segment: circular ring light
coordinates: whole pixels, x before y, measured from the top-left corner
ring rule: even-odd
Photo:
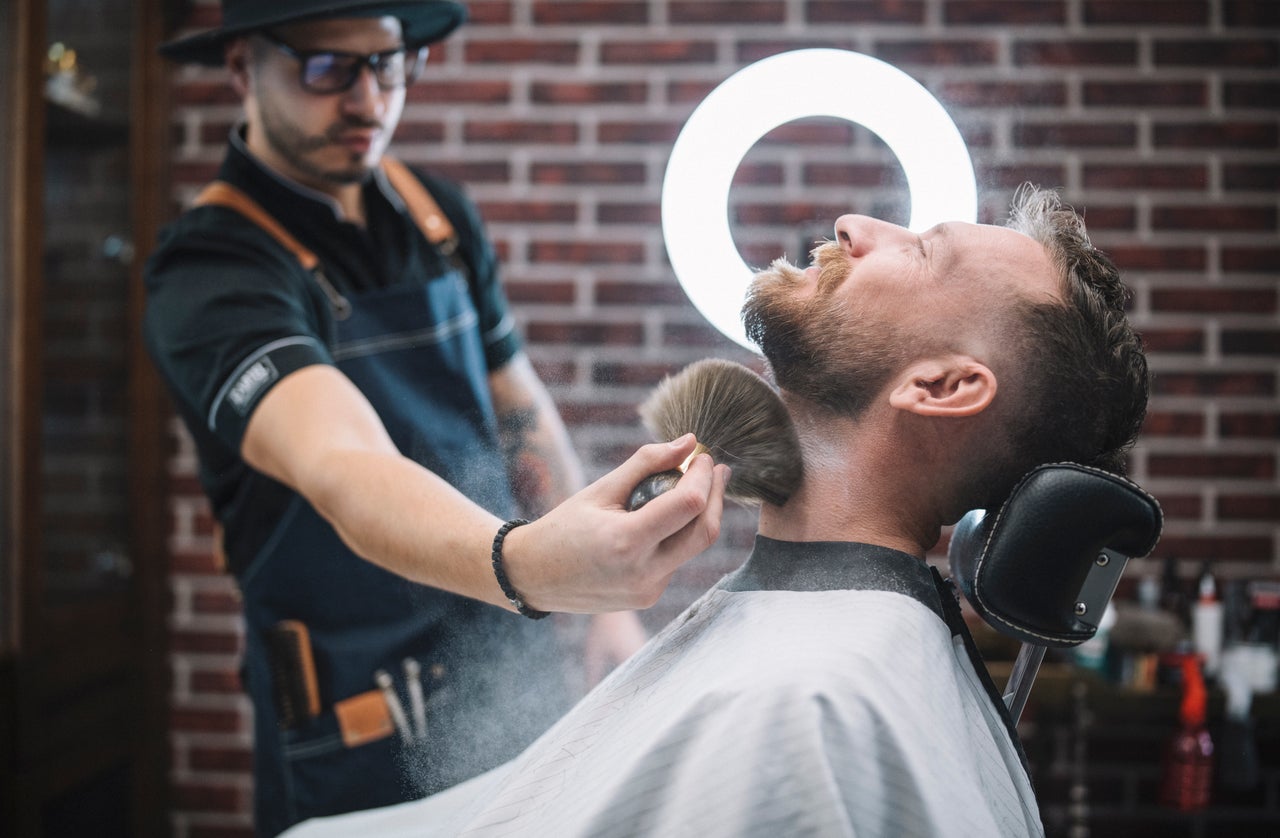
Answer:
[[[941,104],[919,83],[893,66],[861,53],[831,49],[806,49],[779,54],[749,65],[722,82],[695,108],[673,146],[662,188],[662,227],[668,254],[678,279],[697,309],[722,333],[751,350],[740,320],[740,309],[753,272],[740,258],[729,227],[728,194],[733,177],[746,153],[766,133],[784,123],[806,117],[829,116],[860,124],[877,134],[896,155],[904,171],[910,193],[910,228],[919,232],[943,221],[976,219],[976,184],[971,161],[961,135]]]

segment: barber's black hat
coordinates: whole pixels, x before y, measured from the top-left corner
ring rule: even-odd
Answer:
[[[404,44],[415,47],[442,40],[466,20],[466,8],[460,4],[446,0],[308,0],[222,0],[222,23],[218,28],[162,44],[159,48],[161,54],[176,61],[217,66],[223,63],[223,47],[228,40],[251,32],[289,23],[313,19],[342,17],[391,16],[402,20]]]

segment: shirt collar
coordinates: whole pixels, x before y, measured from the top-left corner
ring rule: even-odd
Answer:
[[[895,592],[916,599],[945,621],[946,617],[935,581],[928,565],[915,556],[885,547],[854,542],[796,542],[780,541],[757,534],[752,554],[742,566],[722,580],[718,587],[732,592],[789,590],[794,591],[867,590]]]

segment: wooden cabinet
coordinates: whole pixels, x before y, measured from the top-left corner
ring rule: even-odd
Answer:
[[[0,531],[0,833],[7,836],[147,836],[167,832],[164,562],[166,412],[155,377],[140,345],[141,258],[151,247],[164,206],[165,70],[155,52],[163,27],[160,0],[16,0],[0,5],[0,52],[7,56],[1,103],[6,114],[0,194],[4,194],[0,310],[0,430],[5,435]]]

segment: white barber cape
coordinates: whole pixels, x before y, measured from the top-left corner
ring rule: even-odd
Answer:
[[[432,797],[387,808],[307,821],[284,834],[290,838],[396,838],[412,836],[655,836],[790,838],[797,836],[1038,836],[1044,834],[1032,788],[1003,707],[966,649],[967,631],[948,628],[960,621],[958,605],[929,568],[914,557],[886,548],[850,543],[791,543],[758,537],[751,559],[686,610],[517,758],[497,769]]]

